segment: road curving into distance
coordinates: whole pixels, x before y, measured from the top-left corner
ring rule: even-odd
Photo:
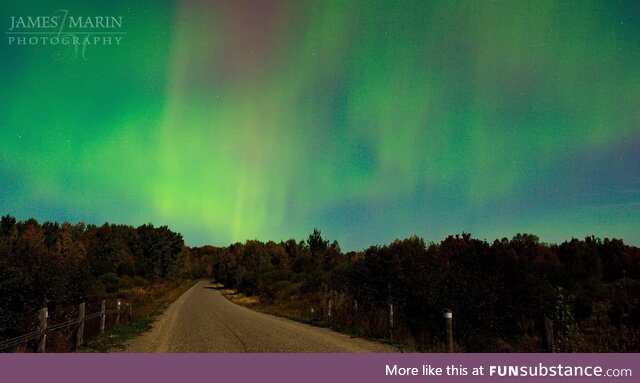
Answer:
[[[257,312],[230,302],[210,282],[202,281],[196,284],[166,309],[154,324],[151,330],[125,344],[125,352],[309,352],[344,352],[348,353],[381,352],[398,352],[398,349],[390,345],[369,341],[338,333],[326,328],[321,328],[274,316]]]

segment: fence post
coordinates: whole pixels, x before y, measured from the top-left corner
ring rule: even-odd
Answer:
[[[554,351],[554,342],[553,323],[551,319],[545,316],[544,319],[545,341],[545,352],[553,353]]]
[[[106,318],[106,301],[104,298],[101,302],[101,307],[100,316],[101,320],[100,325],[100,333],[101,335],[104,334],[105,330]]]
[[[393,333],[394,319],[394,315],[393,304],[391,303],[389,303],[389,329],[390,339],[393,340]]]
[[[445,309],[443,316],[445,320],[445,352],[449,353],[453,352],[453,340],[452,317],[452,313],[450,309]]]
[[[44,353],[46,348],[46,337],[48,310],[46,307],[39,310],[38,313],[39,322],[38,329],[42,334],[39,342],[36,351],[40,353]]]
[[[355,334],[357,326],[358,308],[358,302],[356,299],[354,303],[354,307],[353,324],[352,322],[353,327],[353,331]]]
[[[85,302],[83,302],[79,304],[78,311],[78,326],[77,330],[76,339],[75,349],[77,350],[83,343],[84,322],[85,318]]]
[[[118,298],[117,303],[116,315],[115,326],[113,327],[117,327],[119,326],[121,309],[121,300],[119,299]]]

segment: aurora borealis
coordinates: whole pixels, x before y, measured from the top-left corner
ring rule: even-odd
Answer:
[[[634,1],[217,1],[132,1],[96,2],[51,0],[2,3],[0,13],[7,31],[11,16],[50,15],[63,8],[76,15],[123,15],[123,45],[91,47],[88,60],[54,60],[51,47],[0,45],[0,213],[42,220],[165,224],[182,233],[190,245],[210,244],[223,245],[233,241],[303,238],[316,227],[349,250],[417,234],[430,241],[464,231],[491,240],[526,231],[548,242],[589,235],[623,238],[628,243],[640,244],[640,6]]]

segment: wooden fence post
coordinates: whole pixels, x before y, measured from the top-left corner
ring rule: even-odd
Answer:
[[[445,320],[445,352],[449,353],[453,352],[453,340],[452,317],[452,313],[450,309],[445,309],[443,316]]]
[[[119,299],[118,298],[117,303],[116,315],[115,326],[113,327],[117,327],[119,326],[121,309],[121,300]]]
[[[83,302],[79,304],[78,311],[78,324],[76,338],[75,347],[76,351],[83,343],[84,322],[85,320],[85,302]]]
[[[393,340],[393,335],[394,319],[394,315],[393,304],[391,303],[389,303],[389,329],[390,339]]]
[[[48,310],[46,307],[39,310],[38,313],[39,322],[38,329],[42,334],[39,341],[36,351],[40,353],[44,353],[46,348],[46,332],[47,326]]]
[[[106,318],[106,301],[104,298],[101,302],[101,307],[100,316],[101,320],[100,325],[100,333],[101,335],[104,334],[105,330]]]
[[[355,334],[357,327],[358,307],[358,302],[356,299],[354,303],[354,307],[353,324],[352,322],[353,327],[353,331]]]
[[[544,345],[545,347],[545,352],[553,353],[554,351],[554,342],[553,323],[551,319],[545,316],[544,319],[545,341]]]

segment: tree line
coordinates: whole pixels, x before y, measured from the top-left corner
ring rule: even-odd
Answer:
[[[454,312],[454,329],[457,348],[467,351],[541,351],[545,317],[552,320],[556,338],[556,349],[567,351],[640,351],[640,248],[627,245],[621,240],[588,237],[583,240],[571,239],[558,245],[542,243],[536,235],[523,234],[490,242],[472,238],[470,234],[450,236],[438,243],[427,243],[416,235],[382,246],[372,246],[361,252],[342,252],[337,242],[325,240],[316,229],[305,241],[262,242],[253,240],[221,248],[204,247],[191,250],[212,260],[214,279],[245,294],[259,296],[261,301],[276,307],[298,307],[297,315],[303,318],[315,315],[334,326],[372,337],[393,337],[395,341],[406,341],[419,350],[437,350],[443,339],[443,310]],[[391,304],[394,310],[393,329],[387,318]],[[326,315],[332,305],[333,314]]]
[[[114,294],[120,289],[161,281],[189,278],[211,277],[228,288],[259,298],[261,303],[287,315],[326,324],[367,337],[388,338],[411,345],[415,350],[434,351],[443,339],[443,310],[453,311],[455,343],[463,351],[540,351],[545,317],[552,320],[559,351],[640,351],[640,248],[625,244],[622,240],[590,237],[565,241],[559,245],[542,243],[536,235],[522,234],[489,242],[473,238],[470,234],[452,235],[437,243],[426,243],[422,238],[415,236],[359,251],[343,252],[336,241],[327,241],[317,229],[305,240],[267,241],[250,240],[223,247],[187,247],[181,235],[164,226],[142,225],[138,227],[105,223],[101,226],[50,222],[39,223],[33,219],[18,222],[13,216],[3,216],[0,224],[0,338],[8,338],[33,330],[35,324],[26,322],[24,318],[35,318],[35,311],[46,305],[53,314],[69,305]],[[390,305],[394,310],[393,325],[388,321]]]
[[[7,215],[0,220],[0,294],[3,298],[0,302],[0,339],[8,338],[32,331],[35,325],[29,321],[41,307],[48,307],[52,317],[66,317],[68,306],[84,301],[98,300],[123,288],[146,285],[152,282],[202,276],[210,273],[202,259],[193,256],[184,242],[181,234],[173,232],[166,226],[154,227],[151,223],[136,227],[106,223],[101,226],[92,225],[48,222],[38,223],[34,218],[18,222],[14,217]]]

